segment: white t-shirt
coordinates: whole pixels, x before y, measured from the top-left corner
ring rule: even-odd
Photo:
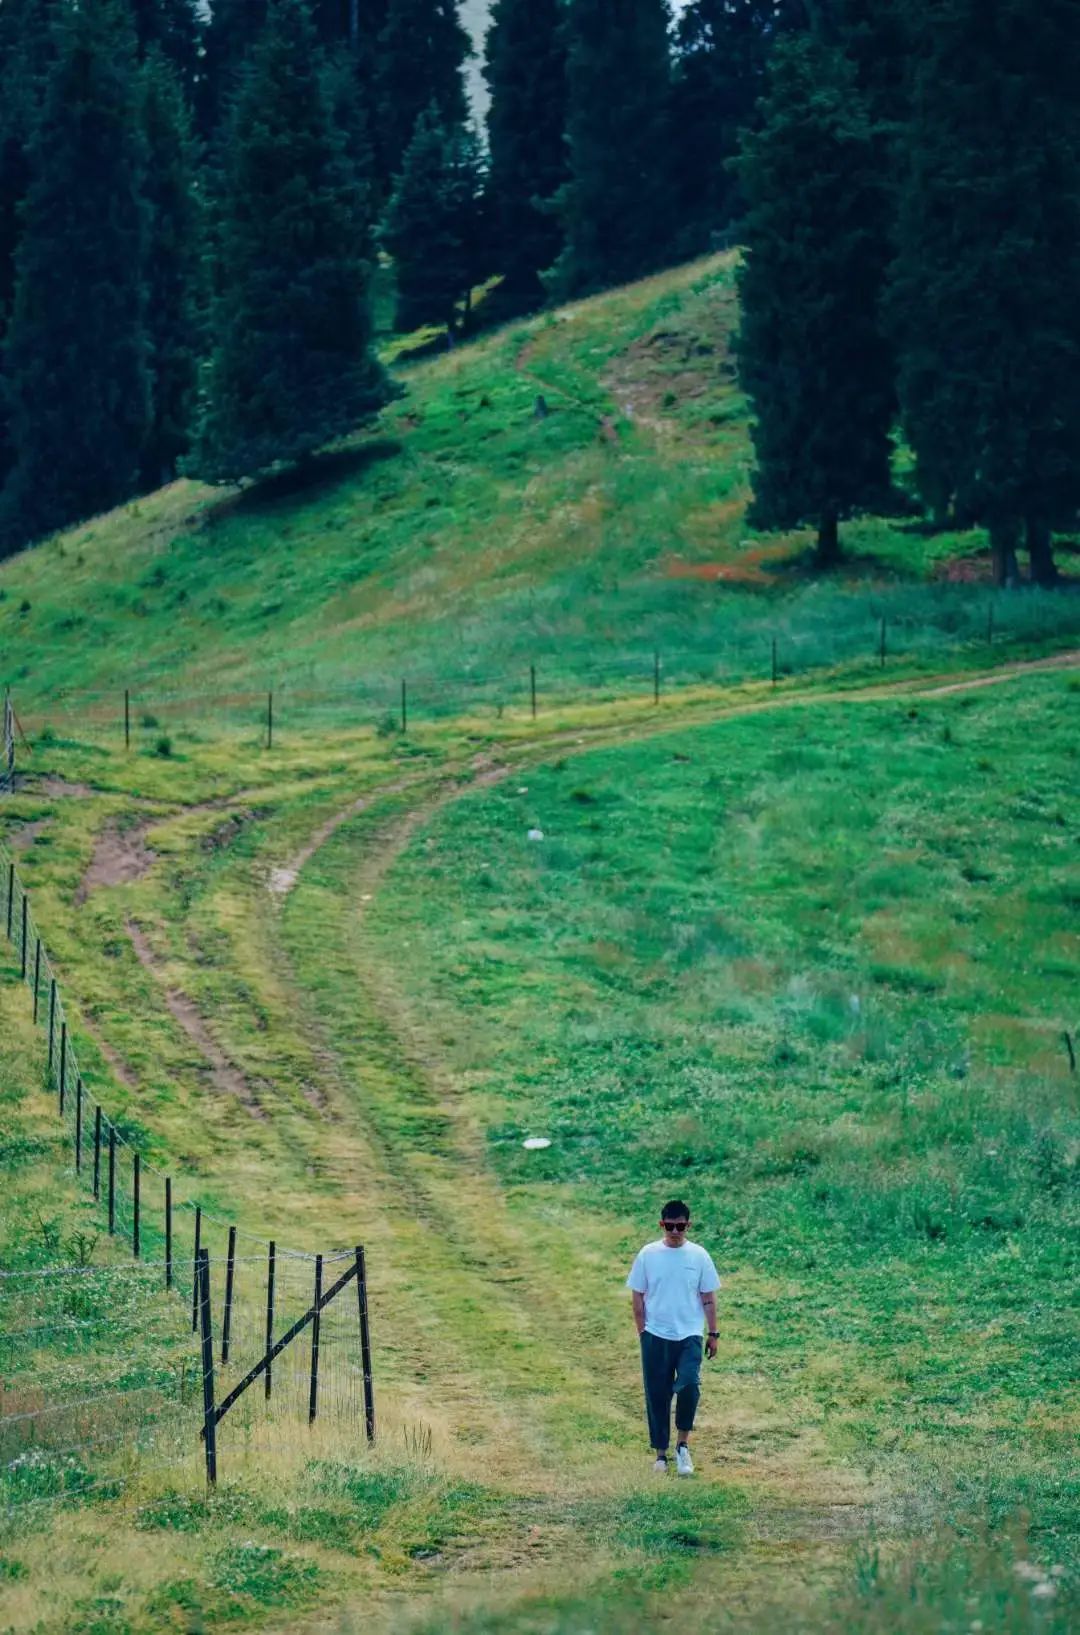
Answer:
[[[714,1263],[704,1247],[690,1241],[672,1249],[661,1239],[644,1247],[637,1255],[627,1281],[627,1288],[645,1296],[645,1329],[658,1338],[678,1340],[702,1333],[703,1315],[701,1296],[718,1290],[721,1285]]]

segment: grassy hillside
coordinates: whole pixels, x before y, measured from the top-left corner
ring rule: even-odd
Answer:
[[[910,522],[871,519],[849,527],[850,567],[826,582],[807,577],[805,535],[756,538],[744,523],[750,455],[746,419],[729,352],[735,313],[731,257],[696,265],[494,334],[469,347],[406,368],[409,395],[300,492],[286,480],[238,495],[181,483],[6,563],[0,569],[0,679],[11,682],[30,720],[57,715],[58,693],[78,693],[83,726],[95,694],[110,717],[124,685],[152,712],[176,694],[194,699],[179,715],[193,725],[209,713],[197,695],[237,698],[275,685],[293,718],[373,722],[395,704],[400,676],[408,674],[417,712],[459,711],[467,699],[493,710],[524,701],[532,662],[547,694],[649,689],[657,649],[668,685],[767,676],[775,636],[781,672],[876,663],[881,617],[889,619],[889,653],[941,658],[967,642],[985,660],[990,593],[967,580],[986,574],[981,535],[926,535]],[[1072,596],[993,597],[997,640],[1043,641],[1080,628],[1080,605]],[[552,412],[535,419],[539,394]]]
[[[405,365],[410,395],[308,482],[228,495],[182,483],[0,568],[0,652],[25,726],[20,787],[0,811],[62,982],[87,1085],[152,1164],[175,1175],[184,1256],[196,1198],[214,1214],[206,1239],[219,1272],[227,1222],[302,1249],[365,1242],[371,1266],[379,1441],[371,1453],[346,1402],[309,1433],[303,1412],[226,1422],[219,1497],[207,1501],[182,1386],[188,1315],[138,1279],[72,1177],[6,943],[0,992],[0,1261],[23,1274],[62,1254],[129,1281],[128,1321],[3,1352],[3,1388],[69,1411],[114,1375],[158,1392],[158,1406],[106,1448],[47,1437],[32,1466],[5,1464],[0,1526],[0,1631],[95,1635],[229,1628],[604,1635],[690,1619],[721,1630],[1062,1631],[1079,1620],[1075,1333],[1080,1125],[1062,1034],[1076,1032],[1076,596],[990,596],[980,535],[932,536],[897,518],[852,524],[849,565],[824,583],[807,576],[804,536],[758,539],[745,528],[748,430],[730,363],[733,265],[722,257]],[[722,1354],[707,1376],[697,1482],[656,1484],[648,1467],[623,1274],[665,1193],[686,1192],[725,1277]],[[280,734],[263,749],[253,694],[275,682]],[[257,1353],[257,1274],[241,1270],[239,1300]],[[387,718],[404,672],[416,714],[404,735]],[[134,692],[132,752],[117,737],[122,687]]]

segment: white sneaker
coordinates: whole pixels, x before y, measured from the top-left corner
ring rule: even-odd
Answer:
[[[668,1460],[666,1455],[662,1454],[656,1458],[653,1468],[654,1472],[658,1474],[666,1474],[668,1467]]]
[[[688,1446],[684,1444],[677,1446],[676,1457],[677,1474],[681,1477],[687,1477],[694,1474],[694,1467]]]

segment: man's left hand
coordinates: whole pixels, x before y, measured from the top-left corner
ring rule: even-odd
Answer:
[[[717,1354],[718,1344],[718,1339],[714,1337],[708,1337],[705,1343],[705,1353],[708,1359],[713,1360]]]

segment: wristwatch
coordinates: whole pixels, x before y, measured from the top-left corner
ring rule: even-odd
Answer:
[[[719,1331],[708,1331],[707,1338],[712,1339],[718,1339],[720,1336]]]

